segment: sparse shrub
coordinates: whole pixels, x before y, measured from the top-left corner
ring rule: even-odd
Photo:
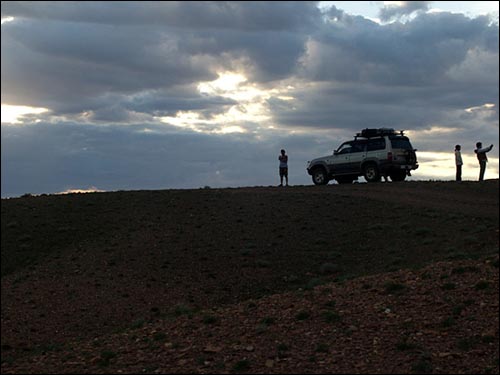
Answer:
[[[396,349],[399,351],[403,351],[412,350],[416,348],[417,347],[415,344],[411,343],[409,343],[407,338],[404,339],[396,344]]]
[[[309,280],[305,286],[304,289],[306,290],[310,290],[314,289],[314,287],[318,286],[324,283],[324,281],[320,278],[314,278],[310,280]]]
[[[267,260],[262,259],[258,259],[256,263],[257,267],[262,268],[267,268],[271,266],[271,262]]]
[[[177,317],[184,315],[189,315],[187,316],[191,317],[193,313],[193,310],[188,306],[181,304],[179,304],[175,306],[174,311],[174,315]]]
[[[327,344],[323,343],[319,343],[316,347],[315,351],[319,353],[327,353],[329,352],[329,348]]]
[[[145,320],[143,319],[140,319],[136,320],[136,321],[132,323],[131,328],[134,329],[138,329],[143,327],[145,323]]]
[[[488,281],[482,280],[475,285],[475,289],[478,290],[483,290],[488,289],[490,285]]]
[[[212,315],[205,315],[203,318],[203,323],[206,324],[213,324],[217,322],[218,321],[217,317],[216,317]]]
[[[449,283],[447,283],[443,284],[442,289],[447,290],[451,290],[456,289],[456,284],[451,282]]]
[[[462,311],[465,309],[465,305],[464,304],[460,304],[453,307],[452,312],[453,316],[456,316],[454,317],[461,315]]]
[[[280,343],[277,347],[277,349],[279,352],[288,351],[289,349],[289,347],[285,344],[284,343]]]
[[[451,316],[446,318],[441,322],[441,326],[444,328],[448,328],[454,326],[456,323],[455,319]]]
[[[261,324],[263,324],[270,325],[274,323],[274,318],[270,317],[266,317],[262,319]]]
[[[433,368],[431,363],[429,360],[425,359],[420,359],[420,360],[412,365],[412,371],[418,373],[424,373],[429,374],[427,373],[432,373]]]
[[[495,342],[495,336],[491,335],[484,335],[481,337],[481,341],[484,343],[491,343]]]
[[[421,227],[423,228],[418,228],[415,230],[415,234],[418,236],[427,236],[432,234],[432,229],[425,227]]]
[[[246,371],[250,369],[250,362],[247,360],[240,360],[233,366],[232,371],[237,373],[239,372]]]
[[[328,274],[332,274],[338,272],[339,270],[339,266],[335,264],[331,263],[325,263],[321,265],[320,269],[320,273],[324,275]]]
[[[342,253],[337,251],[332,251],[327,254],[326,258],[330,260],[336,259],[342,257]]]
[[[330,311],[324,311],[322,314],[322,316],[327,323],[333,323],[338,322],[341,320],[341,316],[336,312]]]
[[[401,293],[406,290],[406,285],[392,281],[384,284],[385,291],[388,295],[389,294]]]
[[[106,350],[103,350],[100,355],[99,365],[103,367],[105,367],[109,365],[111,359],[115,358],[117,355],[115,352]]]
[[[332,300],[327,302],[323,305],[327,308],[334,308],[336,305],[336,301]]]
[[[308,311],[302,310],[296,315],[296,319],[299,320],[306,320],[310,317],[310,313]]]
[[[467,337],[469,338],[465,338],[458,341],[457,346],[460,350],[465,351],[470,351],[477,343],[477,339],[474,337]]]
[[[156,341],[165,341],[167,337],[167,335],[163,332],[157,332],[153,335],[153,339]]]
[[[478,242],[478,238],[475,236],[471,236],[473,235],[464,237],[463,242],[466,244],[474,244]]]

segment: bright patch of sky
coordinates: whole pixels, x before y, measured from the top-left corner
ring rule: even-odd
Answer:
[[[1,106],[1,123],[20,124],[23,122],[23,116],[40,114],[50,111],[45,108],[41,108],[26,106],[19,106],[3,104]],[[33,121],[33,119],[30,120]]]
[[[480,15],[489,15],[498,22],[499,12],[499,1],[429,1],[429,12],[442,12],[461,13],[472,18]],[[319,6],[321,10],[333,5],[353,15],[359,15],[377,22],[380,22],[379,16],[381,7],[386,6],[396,6],[400,5],[401,1],[321,1]]]

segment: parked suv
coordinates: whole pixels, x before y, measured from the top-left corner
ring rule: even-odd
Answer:
[[[351,183],[362,175],[368,183],[380,181],[381,177],[390,177],[392,181],[403,181],[406,177],[411,175],[410,171],[418,168],[416,153],[409,140],[402,131],[396,131],[391,128],[380,128],[378,129],[365,129],[356,135],[353,140],[342,143],[338,149],[334,151],[332,155],[321,157],[310,161],[307,167],[307,171],[312,177],[314,184],[323,185],[334,179],[340,184]]]

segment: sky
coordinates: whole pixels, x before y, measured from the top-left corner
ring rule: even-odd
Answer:
[[[499,39],[498,2],[365,1],[351,2],[221,2],[55,2],[1,1],[1,193],[2,197],[49,193],[211,187],[274,186],[279,183],[278,156],[282,148],[288,152],[290,185],[312,185],[306,170],[308,160],[327,155],[363,128],[390,127],[405,131],[417,152],[420,167],[408,180],[454,180],[454,146],[461,143],[464,180],[477,180],[479,169],[473,150],[477,141],[493,145],[485,178],[499,178]]]

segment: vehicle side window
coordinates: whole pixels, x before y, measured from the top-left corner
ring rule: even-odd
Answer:
[[[368,151],[384,150],[386,146],[385,138],[379,138],[375,139],[371,139],[368,141],[367,150]]]
[[[352,144],[350,143],[346,143],[342,145],[341,145],[338,150],[338,154],[345,154],[350,153],[352,148]]]
[[[365,142],[359,141],[352,144],[351,153],[362,152],[364,152],[365,146]]]

